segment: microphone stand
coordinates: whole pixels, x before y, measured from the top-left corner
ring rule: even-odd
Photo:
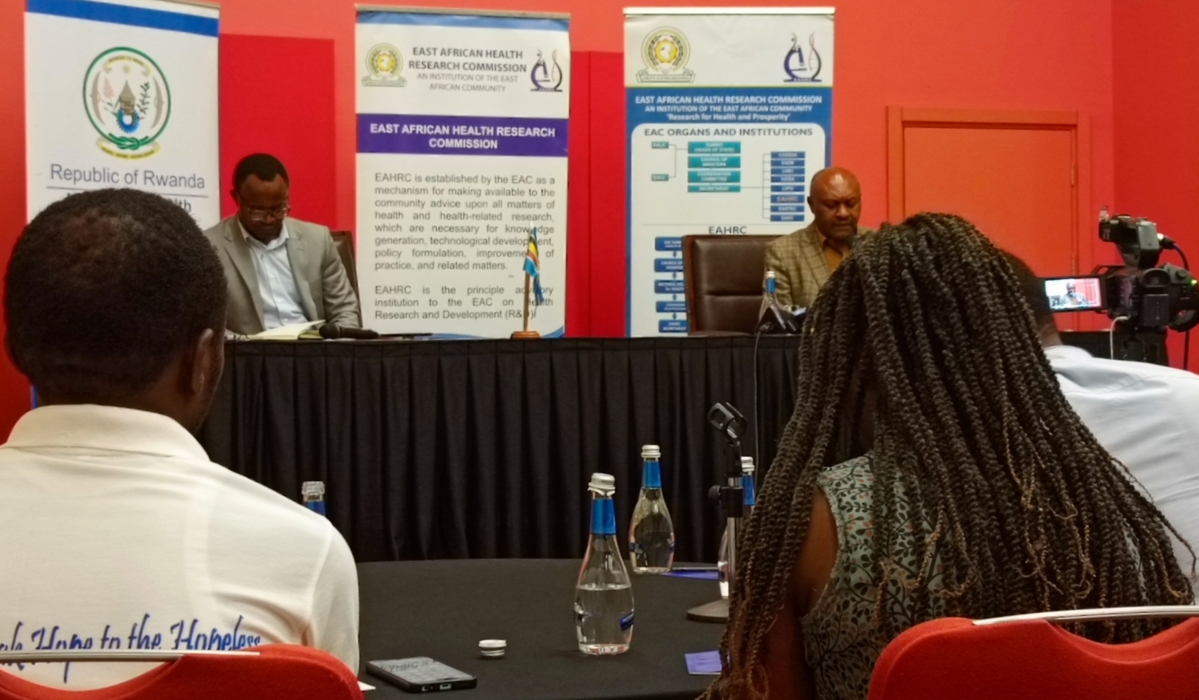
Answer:
[[[737,576],[737,548],[744,511],[744,491],[741,485],[742,474],[740,438],[746,430],[746,418],[731,404],[721,402],[711,407],[708,417],[711,424],[725,438],[726,484],[712,487],[710,497],[720,505],[726,516],[728,541],[727,567],[730,596]],[[687,617],[692,620],[704,622],[727,623],[729,616],[729,600],[722,597],[717,600],[688,610]]]

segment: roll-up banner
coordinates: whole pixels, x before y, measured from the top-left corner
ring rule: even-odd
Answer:
[[[629,275],[627,333],[633,337],[687,333],[681,236],[692,234],[788,234],[811,223],[806,198],[811,177],[830,162],[835,12],[830,8],[771,8],[654,8],[625,10],[625,77],[627,98],[629,215],[628,224]]]
[[[55,201],[75,192],[117,187],[140,189],[167,197],[191,213],[202,229],[220,221],[218,82],[218,6],[208,4],[162,0],[26,0],[26,70],[27,205],[30,218]]]
[[[565,324],[567,157],[570,80],[569,18],[561,15],[442,12],[434,10],[359,6],[357,24],[358,266],[364,325],[384,333],[431,333],[445,337],[504,337],[521,328],[530,232],[536,229],[544,304],[535,307],[531,328],[544,336],[561,335]]]

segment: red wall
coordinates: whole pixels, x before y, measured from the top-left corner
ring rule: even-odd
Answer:
[[[231,216],[237,209],[231,194],[233,170],[239,160],[250,153],[265,152],[276,156],[287,166],[291,183],[292,216],[312,221],[333,223],[335,216],[335,129],[334,112],[328,99],[335,87],[334,46],[332,41],[305,38],[245,36],[226,32],[220,42],[220,128],[222,216]]]
[[[12,247],[26,222],[25,213],[25,181],[24,42],[23,2],[4,0],[0,4],[0,34],[6,38],[0,42],[0,65],[7,66],[6,70],[0,71],[0,94],[8,95],[8,99],[0,100],[0,121],[6,133],[3,145],[0,149],[0,269],[6,270]],[[0,435],[7,436],[10,427],[29,406],[29,386],[8,360],[7,353],[0,351]]]
[[[1149,5],[1128,0],[1115,0],[1113,6],[1115,53],[1113,57],[1115,145],[1115,207],[1121,212],[1150,218],[1158,224],[1159,230],[1175,239],[1199,267],[1199,220],[1196,203],[1199,198],[1199,137],[1195,116],[1199,111],[1199,53],[1194,42],[1199,33],[1199,4],[1192,2],[1160,2]],[[1179,366],[1182,349],[1181,337],[1172,333],[1170,350],[1173,366]],[[1199,369],[1199,337],[1192,347],[1190,369]],[[1178,264],[1178,257],[1166,252],[1162,261]]]
[[[858,172],[865,191],[864,223],[876,224],[886,212],[885,109],[888,105],[919,107],[1068,110],[1086,113],[1092,121],[1092,208],[1114,201],[1112,0],[986,0],[844,0],[837,4],[837,63],[833,160]],[[609,145],[623,142],[620,59],[624,0],[415,0],[433,6],[572,12],[574,50],[595,53],[586,66],[591,87],[592,127],[584,145],[572,141],[572,153],[586,145],[590,177],[572,167],[572,187],[588,188],[590,230],[584,247],[571,246],[571,275],[581,275],[586,312],[571,332],[592,335],[623,334],[624,280],[623,153]],[[333,168],[334,208],[328,223],[335,228],[354,228],[354,0],[225,0],[221,3],[223,33],[332,40],[335,64]],[[0,25],[7,40],[0,45],[0,95],[0,116],[11,134],[20,133],[23,117],[22,1],[0,1]],[[24,220],[23,144],[11,137],[0,153],[0,258],[4,262]],[[0,435],[27,406],[26,390],[5,361],[0,361]],[[726,0],[668,0],[661,5],[733,5]],[[758,0],[755,5],[793,6],[789,0]],[[1142,50],[1153,34],[1141,35],[1129,52]],[[285,112],[289,96],[270,93]],[[261,70],[258,79],[270,86],[272,70]],[[1156,67],[1142,71],[1139,79],[1151,76]]]

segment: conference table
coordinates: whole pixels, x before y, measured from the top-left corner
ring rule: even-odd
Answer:
[[[665,576],[632,576],[636,621],[630,650],[620,656],[590,657],[578,651],[573,622],[573,597],[580,561],[510,559],[366,563],[358,566],[361,601],[360,648],[363,670],[360,680],[377,688],[366,695],[373,700],[412,696],[364,672],[367,661],[427,656],[478,678],[478,688],[453,692],[449,697],[464,700],[601,700],[692,699],[702,693],[714,677],[688,675],[684,654],[717,651],[724,625],[688,621],[685,610],[718,598],[717,582]],[[484,659],[477,650],[482,639],[506,639],[507,652],[503,659]]]
[[[299,501],[302,481],[318,480],[326,483],[328,516],[350,544],[357,561],[504,558],[581,558],[588,533],[587,482],[594,471],[616,476],[618,520],[626,529],[641,481],[641,445],[660,445],[664,492],[675,523],[679,559],[714,562],[723,522],[707,491],[725,478],[725,443],[706,418],[712,404],[728,401],[745,413],[750,428],[740,442],[743,453],[767,465],[794,406],[798,338],[737,336],[628,339],[549,339],[533,341],[231,341],[226,344],[226,369],[199,439],[213,460]]]

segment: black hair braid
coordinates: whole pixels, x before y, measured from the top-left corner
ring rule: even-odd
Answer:
[[[875,426],[870,461],[874,479],[872,559],[878,587],[873,622],[889,639],[913,622],[933,617],[941,602],[950,614],[976,617],[1099,606],[1188,603],[1193,599],[1191,585],[1174,558],[1169,535],[1178,535],[1070,409],[1040,348],[1035,321],[1016,274],[999,252],[970,223],[949,214],[922,214],[863,238],[834,273],[812,307],[801,345],[796,409],[783,434],[748,528],[722,647],[726,666],[705,697],[760,698],[766,694],[765,635],[789,593],[794,563],[805,539],[820,471],[861,453],[855,441],[867,384],[876,388]],[[915,545],[916,570],[899,565],[897,558],[901,494],[920,508],[930,533]],[[1172,624],[1168,620],[1078,624],[1071,628],[1094,639],[1122,642],[1143,638]],[[907,595],[914,604],[915,618],[892,616],[889,595]]]

